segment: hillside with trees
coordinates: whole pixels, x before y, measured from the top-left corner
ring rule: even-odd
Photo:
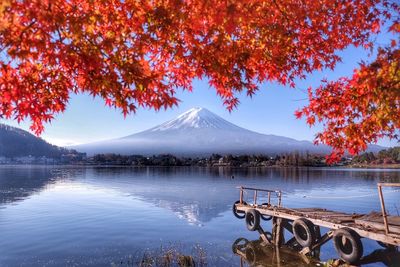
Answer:
[[[399,164],[400,167],[400,147],[392,147],[394,148],[390,148],[382,150],[377,153],[371,153],[373,152],[365,153],[361,154],[353,158],[352,163],[354,165],[386,165]]]
[[[48,143],[42,139],[35,136],[24,130],[6,125],[0,123],[0,156],[9,158],[30,156],[34,157],[38,157],[59,158],[64,154],[68,154],[74,152],[67,149],[52,145]]]

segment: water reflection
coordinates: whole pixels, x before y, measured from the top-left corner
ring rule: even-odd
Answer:
[[[315,266],[319,261],[316,259],[307,257],[300,254],[293,248],[285,245],[279,248],[275,246],[266,244],[261,240],[254,240],[250,241],[245,238],[239,238],[232,244],[232,252],[240,257],[241,266],[246,266],[254,267],[252,266],[263,267],[284,266],[286,267],[297,266],[301,267],[304,266]]]
[[[249,241],[247,238],[239,238],[232,244],[232,250],[234,254],[240,257],[240,266],[274,267],[281,266],[289,267],[293,266],[325,266],[320,262],[319,257],[314,255],[319,255],[319,250],[313,253],[314,257],[309,257],[299,254],[300,248],[287,243],[279,248],[273,245],[265,244],[261,239]],[[385,266],[399,266],[400,260],[400,253],[395,247],[390,249],[377,249],[361,259],[359,263],[361,265],[374,264],[379,263]]]
[[[232,199],[237,198],[236,183],[229,178],[230,173],[222,169],[190,168],[149,168],[119,169],[115,172],[109,169],[93,168],[93,174],[88,174],[87,177],[96,177],[96,182],[106,183],[111,187],[140,200],[158,207],[171,211],[179,218],[185,220],[190,224],[201,226],[220,216],[232,206]],[[162,172],[163,179],[159,179]],[[115,179],[117,174],[118,179]]]
[[[368,264],[381,263],[385,265],[385,266],[389,266],[391,267],[400,266],[400,252],[394,248],[390,249],[378,249],[374,251],[368,255],[363,257],[360,261],[360,265]]]
[[[367,181],[396,182],[399,178],[399,171],[395,169],[353,169],[331,168],[318,168],[292,167],[280,168],[282,167],[248,168],[222,167],[135,167],[131,168],[111,167],[97,167],[92,169],[95,174],[103,175],[108,173],[117,174],[124,174],[128,172],[136,174],[151,176],[159,176],[160,173],[167,177],[173,177],[177,175],[181,175],[192,176],[192,175],[219,178],[230,178],[234,175],[244,178],[254,178],[261,177],[266,178],[277,177],[283,180],[292,182],[301,181],[306,183],[314,180],[331,178],[336,179],[342,179],[355,178]]]
[[[240,185],[253,186],[284,190],[284,205],[298,205],[309,206],[321,201],[325,204],[324,208],[330,208],[333,202],[342,201],[345,205],[352,206],[357,209],[350,210],[345,206],[345,210],[351,212],[369,212],[371,208],[378,207],[379,202],[376,189],[376,183],[380,181],[400,181],[400,172],[391,170],[381,170],[377,171],[365,170],[334,169],[324,168],[320,169],[298,168],[141,168],[125,169],[95,168],[86,176],[95,178],[97,182],[101,181],[120,191],[154,205],[171,211],[178,217],[185,220],[190,224],[203,225],[218,217],[231,208],[232,203],[238,199],[238,191],[234,188]],[[395,211],[399,204],[387,204],[391,210]],[[364,197],[353,202],[348,201],[349,195],[351,198]],[[366,196],[370,197],[368,201],[364,201]],[[320,201],[321,197],[328,200]],[[356,205],[359,201],[363,205]],[[370,205],[373,201],[376,205]],[[252,198],[249,194],[247,197]]]
[[[283,205],[290,207],[307,207],[318,206],[348,212],[367,212],[380,209],[378,197],[374,198],[337,199],[319,198],[314,196],[368,195],[376,193],[376,182],[383,180],[387,181],[400,182],[400,172],[381,170],[313,169],[301,168],[141,168],[51,167],[12,167],[0,166],[0,266],[69,266],[74,265],[107,266],[119,259],[128,259],[130,254],[140,253],[147,248],[153,249],[165,244],[180,242],[184,248],[198,244],[213,252],[214,257],[206,256],[211,266],[237,266],[237,258],[231,253],[231,244],[238,235],[251,239],[253,233],[247,231],[242,221],[235,220],[231,211],[232,204],[240,197],[236,186],[244,185],[249,187],[278,188],[284,190]],[[336,256],[333,247],[328,244],[322,255],[324,260]],[[399,195],[387,194],[387,208],[400,201]],[[368,253],[377,247],[376,243],[366,242]],[[276,253],[270,250],[264,253]],[[252,198],[250,194],[244,197]]]
[[[220,216],[230,208],[232,204],[238,197],[236,186],[243,185],[255,185],[259,187],[278,188],[283,190],[285,195],[289,197],[293,196],[303,198],[300,202],[314,197],[302,192],[336,190],[341,185],[347,190],[349,183],[355,188],[365,187],[365,181],[368,185],[368,190],[374,190],[375,184],[380,181],[395,182],[400,180],[400,173],[392,170],[358,170],[319,168],[221,168],[162,167],[158,168],[151,167],[127,168],[114,167],[80,168],[50,167],[19,167],[0,167],[0,204],[10,203],[23,200],[46,189],[57,182],[61,182],[78,180],[92,186],[116,190],[126,196],[130,196],[172,212],[179,218],[187,221],[188,223],[201,226]]]
[[[50,186],[60,181],[70,180],[82,173],[82,169],[61,169],[52,167],[38,166],[0,166],[0,209],[3,204],[12,203],[22,201],[28,198],[32,195],[47,189]]]
[[[43,168],[32,168],[26,167],[12,168],[6,168],[2,167],[4,168],[0,168],[0,204],[5,203],[9,203],[23,200],[36,192],[40,192],[42,190],[50,183],[54,183],[56,179],[52,179],[52,175],[49,169]]]

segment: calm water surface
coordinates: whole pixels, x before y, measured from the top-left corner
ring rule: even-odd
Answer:
[[[247,231],[243,220],[236,219],[231,212],[231,206],[239,197],[236,187],[240,185],[284,190],[283,205],[290,207],[319,207],[348,212],[366,213],[380,209],[376,186],[376,182],[400,182],[400,170],[308,169],[304,168],[268,169],[144,168],[81,168],[59,167],[4,167],[0,168],[0,266],[110,266],[115,265],[132,266],[147,252],[160,250],[164,247],[174,247],[185,253],[197,254],[200,247],[205,250],[208,266],[240,266],[240,257],[232,253],[232,245],[236,239],[243,237],[253,241],[258,239],[257,233]],[[400,193],[386,188],[385,200],[390,214],[400,213]],[[337,257],[331,241],[321,251],[321,260]],[[365,255],[380,248],[374,241],[363,240]],[[271,226],[269,222],[263,222],[263,227],[268,230]],[[369,266],[386,266],[383,264],[374,264]]]

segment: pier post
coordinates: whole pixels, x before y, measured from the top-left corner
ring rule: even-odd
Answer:
[[[281,218],[274,217],[273,220],[273,233],[272,231],[273,241],[274,245],[280,247],[283,243],[284,245],[284,235],[283,230],[284,232],[283,223],[283,219]]]
[[[378,184],[378,190],[380,201],[382,213],[384,223],[385,231],[386,234],[389,234],[389,229],[387,219],[387,215],[385,207],[385,204],[382,191],[382,186],[379,182]]]

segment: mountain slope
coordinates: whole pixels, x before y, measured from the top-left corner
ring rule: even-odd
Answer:
[[[11,157],[27,156],[30,155],[35,157],[44,156],[51,158],[57,158],[68,151],[67,149],[58,147],[50,144],[44,141],[44,140],[33,135],[28,132],[21,129],[2,124],[0,124],[0,156]]]
[[[173,130],[196,129],[204,128],[211,129],[219,129],[235,131],[241,130],[242,131],[249,131],[245,129],[237,126],[223,119],[215,114],[204,108],[193,108],[180,115],[175,119],[166,122],[160,125],[150,129],[143,133],[152,132]]]
[[[102,153],[137,154],[147,155],[169,153],[179,155],[208,155],[214,153],[229,154],[248,154],[265,153],[272,154],[293,151],[305,151],[325,153],[328,152],[328,148],[324,146],[318,147],[307,141],[300,141],[290,138],[279,136],[262,134],[245,129],[235,125],[225,120],[204,108],[193,108],[174,119],[145,131],[117,139],[77,146],[73,147],[79,151],[86,152],[90,155]]]

